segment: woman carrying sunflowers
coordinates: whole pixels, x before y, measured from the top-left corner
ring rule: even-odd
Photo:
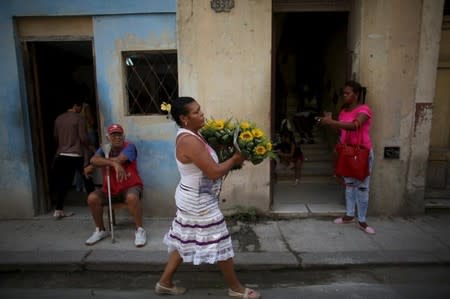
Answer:
[[[176,295],[184,293],[187,289],[173,285],[173,276],[179,265],[183,262],[191,262],[195,265],[206,263],[212,264],[217,263],[229,287],[228,296],[236,298],[260,298],[260,294],[254,290],[244,287],[237,278],[234,268],[233,258],[234,254],[230,234],[227,229],[224,217],[219,208],[218,196],[221,188],[222,178],[234,167],[243,163],[245,159],[243,155],[237,151],[226,161],[219,163],[218,156],[214,150],[198,132],[205,124],[204,116],[200,106],[192,97],[181,97],[170,102],[170,106],[165,106],[179,127],[176,139],[176,160],[181,178],[175,192],[175,198],[177,209],[177,214],[168,233],[164,236],[164,242],[168,247],[170,254],[165,270],[155,288],[155,293]]]

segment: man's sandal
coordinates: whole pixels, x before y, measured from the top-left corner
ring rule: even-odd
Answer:
[[[236,292],[230,289],[228,290],[228,294],[229,296],[234,298],[249,299],[257,299],[261,297],[261,295],[257,292],[249,288],[245,288],[245,289],[244,293],[242,293]]]
[[[187,289],[182,287],[178,287],[174,285],[171,287],[166,287],[157,282],[155,288],[155,293],[160,294],[175,295],[179,295],[184,294],[187,290]]]

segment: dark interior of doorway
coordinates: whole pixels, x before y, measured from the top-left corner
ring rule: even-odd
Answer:
[[[313,108],[320,112],[338,104],[340,89],[347,76],[347,56],[346,49],[348,12],[308,12],[306,13],[278,13],[274,15],[276,35],[275,41],[276,53],[276,77],[275,88],[276,92],[275,121],[279,125],[286,114],[297,112],[309,105],[313,98],[318,99]],[[288,96],[292,97],[296,102],[288,102]],[[288,111],[290,107],[293,111]]]
[[[44,169],[40,170],[46,173],[46,178],[42,183],[48,185],[44,189],[49,191],[48,196],[52,199],[53,182],[51,172],[52,163],[56,150],[56,144],[53,136],[54,122],[57,116],[67,110],[67,100],[71,95],[84,99],[84,103],[89,105],[93,119],[93,126],[89,130],[95,147],[99,139],[97,128],[98,119],[96,93],[95,76],[92,45],[92,41],[46,41],[44,42],[32,42],[34,57],[34,70],[35,98],[36,102],[33,106],[38,110],[31,113],[39,114],[36,118],[39,129],[33,132],[39,134],[39,144],[41,164]],[[86,194],[82,192],[70,192],[65,203],[85,205]],[[47,199],[47,209],[51,208],[51,201]]]
[[[290,128],[294,135],[296,144],[302,149],[305,159],[301,167],[299,182],[295,182],[295,171],[279,164],[273,167],[274,187],[272,211],[286,203],[291,213],[296,204],[301,204],[305,210],[311,212],[311,204],[335,204],[342,205],[341,188],[334,180],[333,175],[332,148],[337,139],[337,134],[333,131],[318,127],[314,121],[314,116],[322,115],[323,111],[331,111],[335,117],[342,103],[340,95],[342,86],[348,78],[348,53],[347,48],[348,12],[290,12],[286,13],[275,13],[273,17],[274,27],[273,31],[274,61],[274,92],[272,107],[272,120],[274,124],[273,134],[278,141],[283,122],[287,119]]]

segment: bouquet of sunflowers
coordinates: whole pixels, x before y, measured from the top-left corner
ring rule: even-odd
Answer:
[[[271,141],[267,138],[264,132],[253,123],[246,121],[241,121],[239,125],[235,131],[234,141],[234,145],[237,149],[241,151],[243,155],[255,165],[261,163],[264,159],[269,157],[274,159],[275,155],[272,151],[272,145]]]
[[[230,118],[226,120],[212,118],[206,122],[205,126],[200,130],[200,134],[203,136],[210,146],[214,148],[219,158],[219,162],[222,162],[230,158],[236,150],[241,151],[244,156],[255,165],[261,163],[264,159],[270,157],[274,159],[275,155],[272,151],[272,144],[261,129],[260,129],[253,123],[246,121],[238,122]]]
[[[226,120],[220,119],[209,119],[200,131],[200,133],[208,143],[216,152],[218,156],[220,163],[230,158],[234,153],[236,149],[233,146],[233,140],[236,128],[234,122],[230,119]]]

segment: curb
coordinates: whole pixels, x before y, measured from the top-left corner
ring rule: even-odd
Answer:
[[[287,252],[243,252],[237,253],[234,259],[236,271],[248,271],[299,270],[329,270],[343,268],[378,266],[404,266],[427,265],[450,265],[450,249],[441,251],[381,251],[363,252],[359,251],[339,252],[319,252],[299,253],[297,257]],[[73,251],[0,251],[0,272],[25,271],[53,271],[60,272],[93,271],[150,272],[163,272],[168,255],[166,251],[147,252],[100,250],[75,250]],[[194,266],[190,264],[182,264],[178,271],[182,272],[219,271],[216,265],[208,265]]]

